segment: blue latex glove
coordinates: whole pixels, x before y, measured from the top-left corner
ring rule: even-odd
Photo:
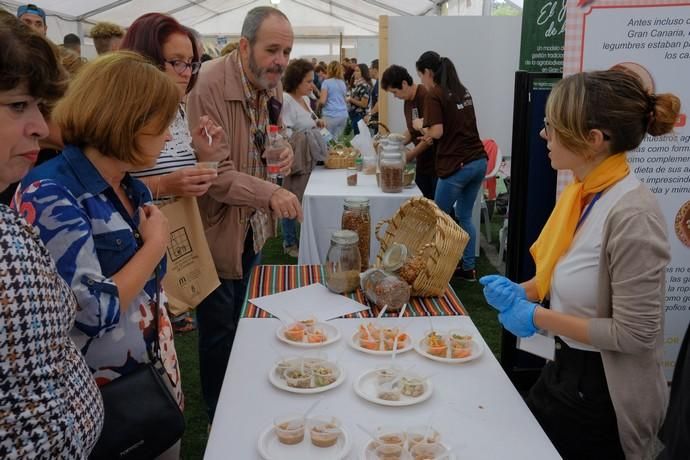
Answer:
[[[524,288],[505,277],[498,275],[487,275],[478,280],[484,287],[483,291],[486,301],[500,312],[504,312],[517,300],[526,299],[526,293]]]
[[[527,300],[522,299],[518,299],[506,310],[499,314],[498,318],[501,324],[508,330],[515,335],[522,338],[529,337],[535,334],[537,330],[534,323],[534,313],[538,305]]]

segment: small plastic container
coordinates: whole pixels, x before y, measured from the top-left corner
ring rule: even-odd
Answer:
[[[322,329],[313,329],[307,332],[306,337],[308,343],[321,343],[325,342],[329,339]]]
[[[381,460],[404,460],[409,458],[406,454],[404,447],[400,445],[388,444],[380,444],[374,451],[374,458]]]
[[[447,450],[442,444],[436,443],[419,443],[410,449],[411,458],[415,460],[431,460],[444,458]]]
[[[389,445],[396,445],[404,447],[406,440],[406,432],[398,427],[390,426],[382,426],[377,428],[376,433],[377,439],[379,443]]]
[[[469,357],[472,353],[472,340],[473,336],[465,331],[456,330],[449,331],[448,339],[450,347],[451,358],[456,359]]]
[[[369,336],[365,337],[360,337],[359,341],[360,347],[366,349],[374,351],[379,351],[381,346],[381,341],[373,336]]]
[[[392,381],[390,382],[382,383],[376,385],[376,390],[377,398],[387,401],[399,401],[401,398],[401,387],[397,384],[391,385]]]
[[[314,446],[322,448],[327,448],[336,444],[338,439],[342,432],[341,427],[341,422],[335,417],[316,417],[309,420],[309,429],[311,441]]]
[[[339,372],[336,366],[335,366],[330,363],[324,363],[323,365],[313,368],[312,371],[315,387],[321,387],[330,385],[336,381],[339,376]]]
[[[196,163],[196,167],[200,169],[212,169],[217,170],[218,168],[219,162],[217,161],[201,161]]]
[[[386,367],[384,368],[377,369],[376,374],[376,381],[378,385],[384,384],[392,381],[397,378],[401,370],[397,368]]]
[[[304,367],[307,369],[312,369],[316,367],[320,366],[328,362],[328,356],[325,352],[319,351],[311,351],[304,354],[298,362],[299,363],[303,362]]]
[[[285,370],[284,374],[286,379],[287,385],[294,388],[312,388],[312,379],[313,375],[312,370],[307,368],[301,369],[298,367],[292,367]]]
[[[282,444],[291,445],[299,444],[303,441],[305,432],[305,420],[302,415],[291,414],[283,416],[277,417],[274,420],[274,430],[278,439]]]
[[[435,331],[429,331],[425,334],[425,338],[423,343],[426,349],[426,352],[431,355],[443,358],[447,358],[448,350],[448,344],[446,338]]]
[[[296,342],[302,342],[306,332],[307,327],[301,322],[297,322],[289,325],[284,331],[284,335],[288,340]]]
[[[408,428],[406,433],[407,437],[408,449],[412,449],[416,445],[423,442],[432,444],[440,442],[441,437],[438,431],[427,425],[421,425]]]
[[[398,384],[400,388],[401,393],[406,396],[415,398],[423,395],[426,390],[426,384],[424,380],[419,376],[415,374],[408,373],[401,378]]]
[[[287,369],[295,367],[299,365],[299,360],[296,358],[281,358],[276,361],[275,369],[276,375],[281,378],[285,378],[285,372]]]

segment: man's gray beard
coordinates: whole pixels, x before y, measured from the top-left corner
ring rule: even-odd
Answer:
[[[272,89],[277,87],[278,83],[273,85],[268,81],[266,77],[267,69],[263,69],[258,66],[254,58],[254,54],[252,49],[250,46],[249,55],[249,69],[255,78],[256,82],[260,85],[260,89],[264,90],[268,89]],[[281,67],[281,75],[283,74],[285,69]]]

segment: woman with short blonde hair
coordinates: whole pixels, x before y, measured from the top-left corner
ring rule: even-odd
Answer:
[[[121,51],[107,54],[86,65],[72,81],[66,95],[57,105],[52,118],[61,129],[65,145],[62,155],[34,169],[22,182],[16,198],[16,206],[39,231],[40,237],[56,261],[58,272],[71,286],[79,306],[71,336],[84,355],[98,384],[102,386],[137,369],[140,365],[149,361],[149,353],[156,339],[160,345],[162,362],[173,386],[173,395],[182,407],[181,383],[171,327],[165,308],[158,308],[156,300],[165,298],[159,287],[165,268],[165,256],[169,234],[167,220],[158,208],[151,204],[152,195],[143,183],[128,173],[135,169],[149,167],[155,164],[163,146],[170,137],[169,126],[175,116],[179,101],[179,93],[174,83],[155,66],[137,53]]]

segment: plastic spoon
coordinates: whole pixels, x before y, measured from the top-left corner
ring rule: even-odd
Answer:
[[[322,397],[313,402],[304,414],[303,417],[306,420],[308,416],[321,402],[324,398]]]
[[[208,131],[207,127],[204,127],[204,131],[206,136],[207,136],[208,144],[210,147],[212,144],[212,137]]]
[[[406,303],[405,303],[402,308],[398,316],[399,319],[402,318],[406,310],[408,304]]]
[[[382,318],[386,311],[388,307],[387,303],[381,310],[377,316],[377,320],[378,319]]]

